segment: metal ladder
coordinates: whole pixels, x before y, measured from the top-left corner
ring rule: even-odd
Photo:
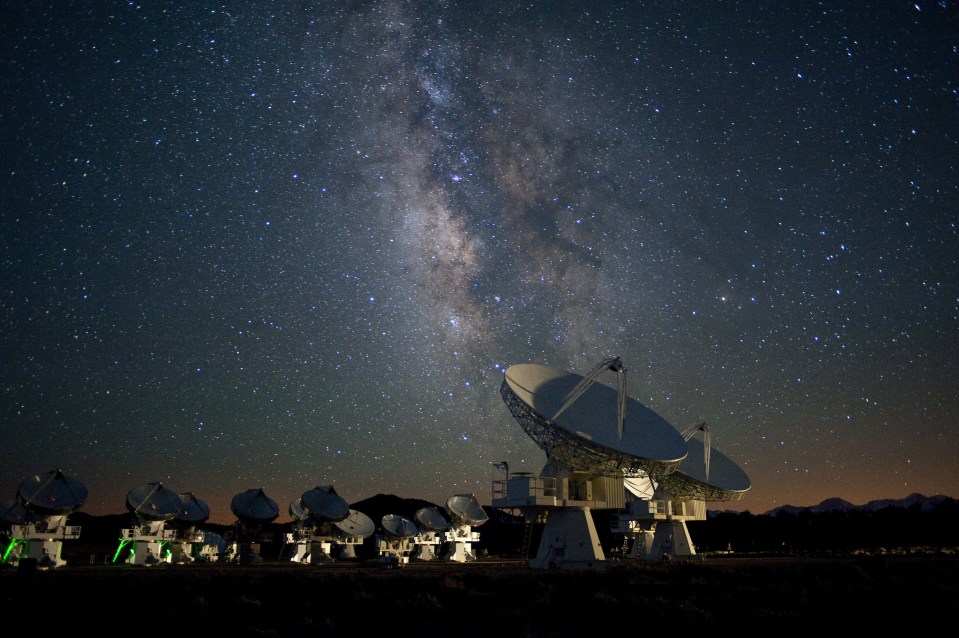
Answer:
[[[526,519],[522,547],[522,556],[525,560],[529,558],[529,551],[531,542],[533,526],[534,524],[532,520]]]

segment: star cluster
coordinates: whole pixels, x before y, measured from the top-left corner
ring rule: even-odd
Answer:
[[[383,492],[442,503],[451,495],[471,492],[488,505],[495,462],[536,473],[546,457],[511,417],[497,391],[507,366],[535,362],[585,374],[601,360],[618,354],[629,368],[629,394],[681,429],[707,420],[716,447],[746,470],[754,487],[739,501],[712,506],[761,512],[782,504],[813,504],[835,495],[857,503],[920,493],[959,495],[959,72],[959,10],[950,2],[857,3],[645,2],[503,4],[374,0],[355,3],[15,2],[0,16],[4,104],[0,109],[0,413],[4,435],[0,480],[12,499],[22,477],[59,468],[89,487],[88,513],[123,512],[128,491],[153,480],[206,501],[216,522],[232,522],[231,496],[259,486],[282,507],[316,485],[332,484],[349,503]]]

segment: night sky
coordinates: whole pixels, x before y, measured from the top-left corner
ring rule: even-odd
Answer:
[[[473,493],[486,505],[501,460],[514,471],[540,472],[547,457],[513,419],[498,392],[504,370],[515,363],[538,363],[585,375],[601,360],[618,355],[628,368],[628,393],[681,430],[706,421],[715,447],[745,469],[753,485],[741,500],[706,507],[762,513],[780,505],[812,505],[835,495],[856,504],[919,493],[959,496],[959,8],[953,2],[735,2],[264,2],[7,2],[0,13],[2,105],[0,109],[0,499],[13,499],[23,477],[59,469],[88,487],[85,513],[125,513],[127,493],[153,480],[209,503],[212,522],[231,523],[231,497],[256,487],[278,502],[284,522],[290,502],[317,485],[331,485],[350,504],[382,492],[442,504],[453,494]]]

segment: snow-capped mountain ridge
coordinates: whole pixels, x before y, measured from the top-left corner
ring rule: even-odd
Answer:
[[[775,508],[765,513],[767,515],[775,515],[781,512],[796,514],[801,512],[824,513],[862,511],[877,511],[889,507],[907,509],[919,505],[923,511],[931,511],[940,504],[946,501],[954,501],[955,499],[943,495],[927,496],[917,493],[913,493],[902,499],[882,499],[870,501],[862,505],[855,505],[843,499],[836,497],[826,499],[817,505],[809,506],[800,506],[786,505]]]

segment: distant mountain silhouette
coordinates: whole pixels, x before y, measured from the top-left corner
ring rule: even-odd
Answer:
[[[775,516],[781,513],[798,514],[803,512],[816,513],[859,512],[874,512],[891,507],[905,509],[918,508],[924,512],[931,512],[939,505],[945,502],[955,501],[955,499],[943,495],[927,496],[917,493],[913,493],[903,499],[886,499],[874,500],[862,505],[855,505],[843,499],[835,497],[827,499],[817,505],[809,506],[798,506],[786,505],[767,511],[765,515]]]

